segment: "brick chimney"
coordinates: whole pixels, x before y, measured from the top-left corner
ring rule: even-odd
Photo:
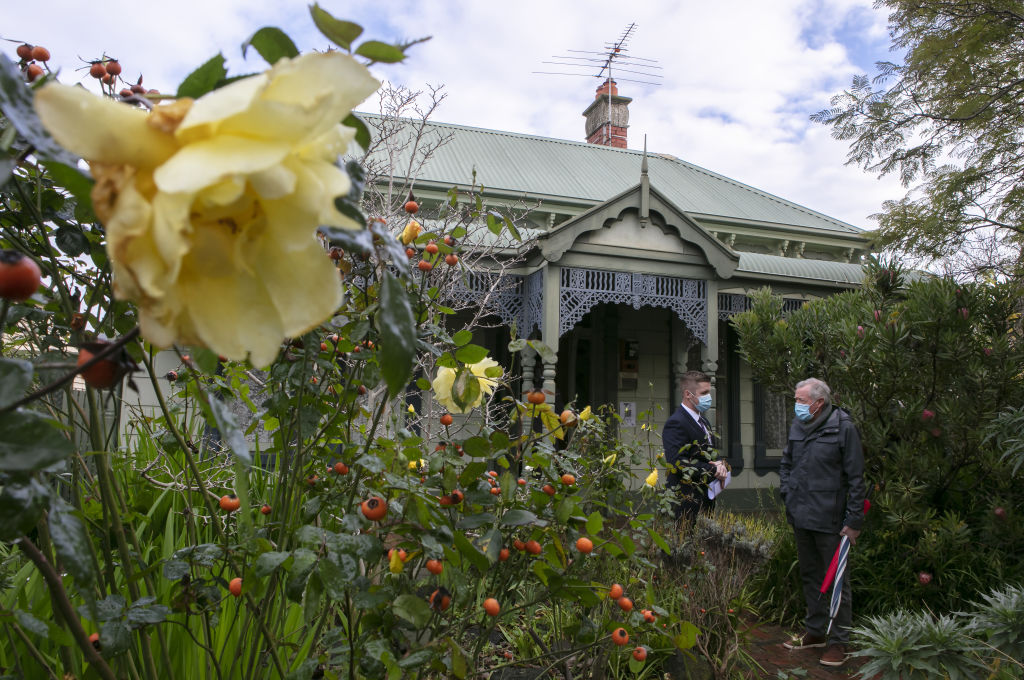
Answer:
[[[628,105],[633,99],[627,97],[619,96],[615,81],[609,79],[596,89],[595,99],[583,113],[586,120],[585,127],[588,143],[627,149]]]

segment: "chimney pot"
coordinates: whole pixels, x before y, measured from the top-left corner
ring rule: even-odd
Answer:
[[[596,91],[595,98],[596,99],[609,94],[609,88],[610,88],[612,96],[617,96],[618,92],[616,82],[613,80],[607,80],[599,86]]]

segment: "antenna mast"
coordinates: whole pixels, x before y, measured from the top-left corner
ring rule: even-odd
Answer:
[[[603,145],[611,145],[612,124],[613,72],[630,74],[631,77],[618,77],[621,81],[658,86],[663,76],[657,72],[662,70],[655,60],[629,55],[628,44],[638,25],[633,21],[622,32],[616,41],[604,44],[604,49],[600,51],[568,50],[569,55],[557,55],[551,58],[561,61],[542,61],[543,64],[566,66],[579,70],[566,72],[533,71],[538,74],[592,77],[604,80],[606,84],[607,102],[607,119],[604,125]]]

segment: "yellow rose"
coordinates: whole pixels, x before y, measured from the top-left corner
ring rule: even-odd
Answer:
[[[399,238],[404,245],[408,245],[416,239],[422,231],[421,225],[416,220],[410,220],[401,234]]]
[[[349,191],[349,177],[335,162],[354,136],[354,130],[338,123],[380,85],[360,63],[338,52],[280,59],[269,71],[236,81],[194,101],[183,99],[148,113],[68,85],[48,84],[36,93],[35,106],[43,124],[59,143],[89,161],[96,183],[93,192],[94,209],[105,228],[116,296],[139,304],[141,332],[155,345],[201,344],[233,360],[249,359],[259,367],[274,360],[282,338],[301,334],[331,315],[343,299],[337,273],[315,237],[316,226],[362,227],[336,210],[333,199]]]
[[[397,575],[403,571],[404,567],[404,563],[401,558],[400,551],[393,549],[389,557],[389,568],[390,572]]]
[[[659,477],[658,469],[654,469],[645,479],[645,484],[649,487],[653,488],[657,486]]]
[[[579,414],[578,419],[582,421],[588,421],[592,416],[592,411],[589,405],[583,409]]]
[[[495,379],[487,377],[486,372],[488,368],[500,366],[497,362],[490,358],[486,358],[474,364],[467,364],[466,367],[478,381],[480,388],[480,393],[474,401],[462,409],[456,404],[452,395],[452,391],[457,375],[456,370],[448,367],[440,367],[432,383],[432,388],[436,400],[450,412],[455,413],[467,413],[481,404],[485,396],[490,395],[497,384]]]

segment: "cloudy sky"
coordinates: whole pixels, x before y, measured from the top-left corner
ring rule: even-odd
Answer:
[[[893,178],[880,179],[845,164],[846,144],[832,139],[827,128],[810,122],[807,116],[821,109],[859,73],[874,74],[874,61],[900,58],[890,53],[885,13],[872,9],[872,0],[545,0],[498,2],[483,0],[321,0],[322,8],[366,27],[365,38],[396,42],[432,35],[431,41],[413,48],[405,64],[374,68],[376,77],[417,89],[443,84],[448,97],[434,116],[438,121],[583,141],[583,113],[600,81],[587,76],[538,75],[536,71],[570,70],[541,63],[574,50],[599,51],[618,38],[629,23],[637,23],[628,46],[632,56],[653,60],[662,76],[659,87],[619,81],[620,94],[634,98],[630,108],[629,147],[641,148],[646,134],[650,151],[667,153],[864,228],[876,226],[868,216],[878,211],[883,200],[902,196],[903,190]],[[105,53],[120,59],[126,78],[142,75],[147,86],[171,92],[189,71],[220,51],[227,59],[231,74],[244,73],[263,68],[258,56],[241,59],[240,44],[261,26],[275,25],[285,30],[302,50],[327,47],[310,20],[306,3],[292,0],[175,0],[164,4],[119,0],[40,0],[5,4],[0,38],[47,46],[64,82],[89,79],[83,65]],[[12,57],[16,43],[2,43],[5,53]],[[377,110],[371,101],[363,110]]]

